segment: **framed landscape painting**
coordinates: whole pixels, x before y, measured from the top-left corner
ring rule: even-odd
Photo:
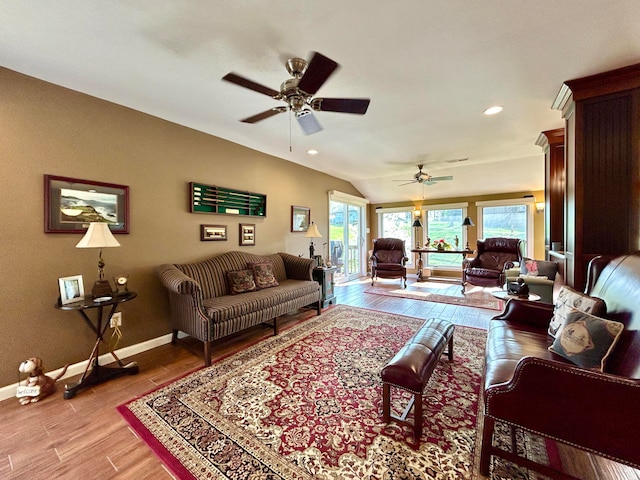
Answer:
[[[85,233],[90,222],[101,222],[108,223],[112,233],[129,233],[129,186],[50,175],[44,175],[45,233]]]

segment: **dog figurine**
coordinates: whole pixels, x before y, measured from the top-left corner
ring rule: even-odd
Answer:
[[[19,372],[23,373],[28,375],[25,386],[18,386],[17,395],[21,404],[24,405],[37,402],[54,392],[56,383],[66,372],[69,365],[65,365],[61,373],[56,378],[52,378],[44,374],[43,363],[40,358],[34,357],[22,362],[19,367]]]

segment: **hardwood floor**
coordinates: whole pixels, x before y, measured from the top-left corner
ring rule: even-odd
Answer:
[[[129,427],[114,407],[204,365],[201,357],[180,345],[162,346],[127,359],[138,362],[141,371],[138,375],[122,377],[81,392],[74,399],[64,400],[62,396],[63,385],[58,385],[57,392],[36,404],[21,406],[15,398],[0,402],[0,479],[151,479],[158,480],[174,478],[160,461]],[[449,319],[456,324],[484,328],[496,311],[363,293],[369,285],[368,278],[335,286],[338,303],[422,318],[438,317]],[[571,465],[574,474],[586,479],[640,479],[640,472],[570,449],[562,449],[563,464]],[[266,327],[257,327],[218,342],[215,356],[222,356],[272,334],[272,330]],[[280,318],[283,329],[316,315],[314,311],[302,311]],[[451,284],[452,289],[459,290],[460,286]],[[379,280],[379,282],[394,282],[394,280]]]

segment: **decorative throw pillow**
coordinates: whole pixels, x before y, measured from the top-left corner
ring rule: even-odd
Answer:
[[[558,263],[550,261],[532,260],[528,258],[523,258],[520,267],[520,275],[530,275],[543,276],[553,281],[555,279],[558,268]]]
[[[231,271],[227,272],[227,275],[229,283],[229,290],[231,295],[239,294],[257,290],[256,284],[254,280],[253,271],[249,269],[245,269],[247,270]]]
[[[622,332],[624,327],[622,323],[608,320],[597,317],[573,308],[570,308],[566,321],[559,331],[555,340],[548,350],[562,356],[577,365],[585,368],[594,369],[604,372],[605,362],[612,351]]]
[[[554,314],[549,325],[548,332],[551,336],[556,337],[558,331],[565,322],[570,309],[574,308],[581,311],[595,315],[603,315],[606,311],[606,306],[603,300],[598,298],[589,296],[576,291],[567,286],[562,286],[559,292],[557,300],[554,309]]]
[[[270,262],[256,262],[252,263],[248,263],[248,267],[252,269],[255,278],[257,289],[264,289],[276,286],[280,285],[279,284],[274,274],[273,264]]]

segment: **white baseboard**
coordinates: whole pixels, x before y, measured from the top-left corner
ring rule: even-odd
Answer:
[[[131,356],[171,342],[171,334],[167,334],[144,342],[119,349],[114,352],[121,360]],[[69,366],[65,374],[62,379],[82,374],[87,368],[88,360],[83,361]],[[15,397],[18,383],[0,387],[0,401]],[[111,353],[107,353],[100,356],[98,360],[100,365],[108,364],[115,361]],[[58,369],[45,374],[54,378],[62,372],[63,368]],[[184,336],[181,331],[180,337]]]

